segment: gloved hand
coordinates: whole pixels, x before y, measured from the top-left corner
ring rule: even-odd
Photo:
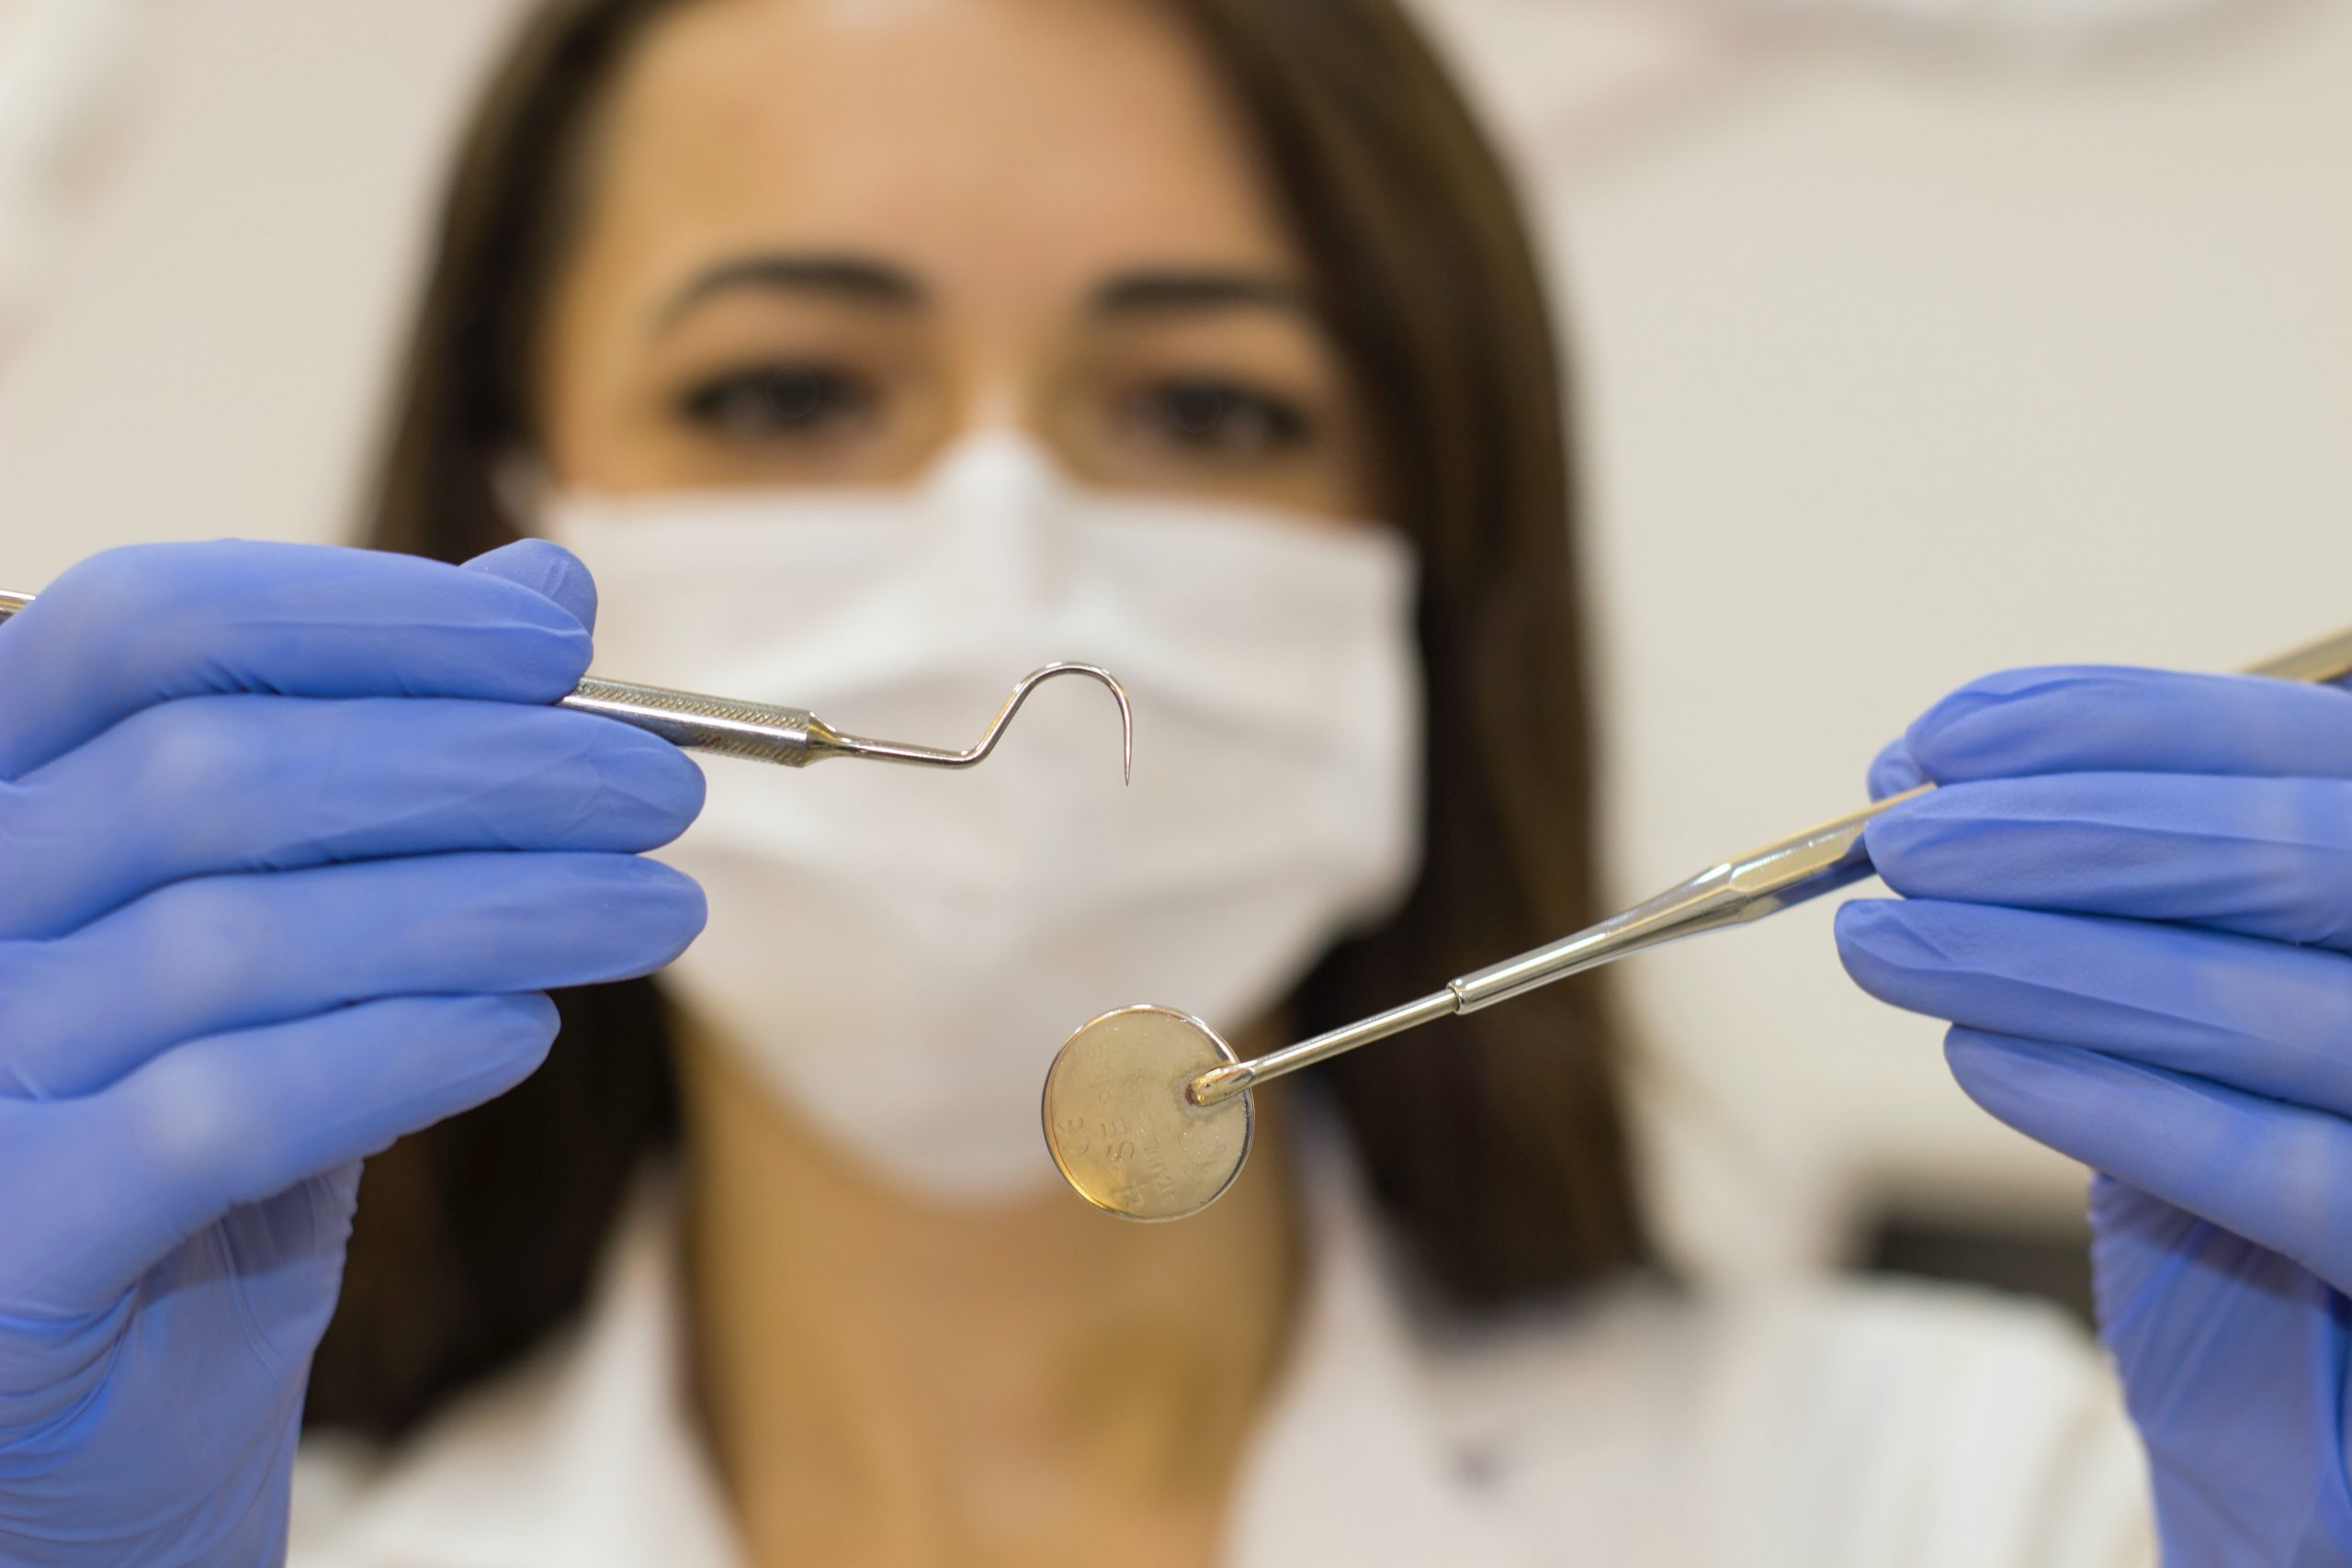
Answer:
[[[2149,1455],[2167,1568],[2352,1564],[2352,1484],[2346,1482],[2346,1427],[2352,1410],[2352,693],[2272,681],[2093,667],[2012,671],[1963,688],[1929,711],[1872,769],[1880,795],[1928,777],[1944,787],[1871,823],[1866,845],[1882,878],[1906,901],[1856,901],[1839,911],[1837,934],[1847,968],[1867,990],[1896,1005],[1952,1021],[1946,1057],[1963,1089],[1996,1117],[2098,1170],[2091,1202],[2098,1315]]]
[[[0,1561],[13,1564],[259,1564],[283,1558],[288,1476],[310,1359],[336,1301],[361,1158],[403,1134],[498,1094],[532,1072],[556,1030],[546,990],[657,969],[700,930],[703,900],[692,882],[634,853],[673,838],[700,808],[701,773],[670,745],[615,722],[550,707],[587,666],[594,589],[568,554],[532,541],[460,567],[353,550],[230,542],[116,550],[73,569],[0,633]]]

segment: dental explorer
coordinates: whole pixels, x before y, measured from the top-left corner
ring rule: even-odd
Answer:
[[[1132,780],[1132,713],[1125,690],[1108,671],[1091,664],[1064,661],[1046,665],[1020,679],[974,746],[960,751],[871,739],[841,732],[808,709],[732,699],[594,677],[583,679],[554,705],[598,715],[643,729],[684,749],[798,768],[826,758],[842,756],[911,765],[955,769],[973,767],[990,754],[1008,722],[1037,684],[1060,674],[1080,674],[1102,682],[1118,703],[1123,728],[1123,767]],[[0,624],[34,603],[34,596],[0,592]]]
[[[1141,1221],[1180,1220],[1208,1206],[1237,1179],[1249,1152],[1254,1119],[1250,1092],[1254,1087],[1441,1018],[1480,1010],[1560,979],[1670,941],[1758,919],[1871,875],[1863,832],[1871,819],[1936,787],[1927,783],[1811,829],[1730,857],[1668,890],[1572,935],[1458,977],[1415,1000],[1244,1062],[1208,1023],[1171,1009],[1146,1006],[1119,1009],[1082,1025],[1062,1045],[1046,1079],[1042,1108],[1047,1148],[1065,1179],[1089,1202],[1120,1217]],[[2247,674],[2316,683],[2352,676],[2352,628],[2256,665]]]

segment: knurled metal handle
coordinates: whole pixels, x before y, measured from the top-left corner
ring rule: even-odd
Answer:
[[[685,749],[800,767],[816,756],[827,754],[832,731],[807,709],[726,699],[689,692],[588,677],[556,705],[621,720]]]

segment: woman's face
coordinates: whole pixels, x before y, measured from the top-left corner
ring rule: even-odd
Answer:
[[[561,483],[613,493],[708,486],[886,484],[911,479],[960,434],[985,426],[1021,428],[1043,442],[1075,477],[1093,484],[1272,503],[1336,518],[1371,514],[1364,443],[1339,357],[1307,304],[1307,275],[1235,112],[1171,7],[1148,0],[702,0],[679,6],[649,33],[618,80],[592,148],[587,212],[559,284],[537,375],[547,457]]]

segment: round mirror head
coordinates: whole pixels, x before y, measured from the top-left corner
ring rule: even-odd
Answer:
[[[1136,1221],[1173,1221],[1200,1212],[1222,1194],[1237,1177],[1249,1153],[1254,1112],[1246,1093],[1203,1110],[1191,1104],[1185,1090],[1193,1077],[1238,1059],[1227,1043],[1201,1021],[1172,1010],[1139,1005],[1107,1013],[1080,1027],[1062,1045],[1046,1077],[1043,1098],[1044,1128],[1050,1154],[1070,1187],[1097,1208]]]

